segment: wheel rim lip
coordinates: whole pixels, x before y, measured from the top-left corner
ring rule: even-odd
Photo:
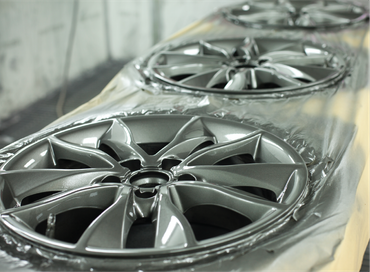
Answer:
[[[274,228],[279,221],[283,219],[288,215],[293,213],[298,207],[297,206],[302,200],[307,191],[307,184],[305,189],[298,198],[296,202],[289,208],[287,208],[277,216],[272,214],[258,221],[259,225],[266,224],[274,218],[274,223],[270,226],[253,226],[253,228],[249,226],[233,231],[227,234],[208,239],[203,242],[198,240],[198,245],[188,248],[175,248],[175,247],[166,249],[154,248],[122,249],[104,249],[89,247],[87,247],[83,250],[79,249],[73,244],[48,238],[45,236],[35,232],[31,233],[25,228],[15,226],[7,220],[7,216],[1,215],[0,218],[1,223],[10,230],[33,243],[46,248],[65,251],[80,255],[86,255],[108,257],[145,257],[149,255],[153,257],[175,256],[178,255],[189,254],[206,250],[208,251],[216,248],[218,249],[226,246],[242,244],[254,239],[254,235],[259,232],[262,228],[267,231],[261,232],[267,234],[269,230]],[[248,228],[248,232],[245,234],[245,228]]]
[[[144,257],[148,255],[160,257],[164,255],[179,255],[220,247],[234,243],[239,244],[241,239],[246,240],[252,239],[254,234],[262,229],[269,229],[265,224],[272,220],[274,224],[297,209],[297,204],[301,202],[307,191],[308,179],[306,180],[304,188],[294,201],[279,211],[267,215],[247,226],[223,235],[201,241],[198,241],[198,245],[187,248],[176,248],[172,247],[162,249],[158,248],[118,249],[106,249],[87,247],[83,250],[76,248],[76,244],[69,243],[49,238],[32,230],[31,232],[25,227],[20,224],[14,225],[7,219],[11,217],[12,210],[17,208],[11,208],[1,211],[0,220],[7,228],[31,242],[43,247],[66,251],[72,253],[95,256],[118,257]],[[90,124],[85,124],[74,127],[46,136],[39,140],[26,146],[14,155],[13,158],[20,155],[39,143],[43,141],[48,137],[76,130],[90,126]],[[75,191],[83,190],[85,188],[91,188],[94,186],[129,186],[134,189],[136,187],[128,182],[130,178],[126,177],[126,181],[119,185],[109,184],[106,185],[96,184],[65,191],[64,194],[69,194]],[[284,147],[290,149],[289,153],[294,152],[298,154],[290,145],[271,133],[263,130],[263,133],[271,136],[279,142],[283,142]],[[253,126],[232,121],[224,120],[208,117],[201,117],[207,119],[216,119],[222,123],[228,124],[233,123],[244,126],[249,129],[256,130]],[[133,116],[135,117],[117,118],[101,121],[101,123],[111,122],[116,119],[139,119],[148,117],[149,116]],[[157,170],[153,171],[164,173],[170,177],[173,174],[166,171]],[[143,169],[142,173],[153,172],[152,170]],[[172,186],[171,180],[163,186]],[[1,170],[6,170],[6,162],[1,168]],[[176,115],[171,115],[170,118],[176,118]],[[156,114],[149,117],[156,118]],[[303,159],[301,157],[301,163],[304,163]],[[305,168],[306,176],[307,176],[307,168]],[[190,118],[195,116],[187,116]],[[188,115],[181,115],[182,117]]]
[[[356,4],[352,2],[348,2],[347,5],[349,4],[353,6],[362,10],[362,14],[357,17],[358,18],[353,19],[349,19],[349,23],[326,24],[322,23],[318,25],[314,26],[305,26],[294,24],[295,25],[281,24],[274,24],[260,23],[239,19],[238,15],[234,15],[233,12],[237,10],[242,10],[238,7],[233,7],[225,8],[221,9],[221,13],[225,19],[237,25],[243,25],[247,27],[264,28],[264,27],[271,28],[293,29],[312,30],[324,30],[329,29],[342,28],[348,26],[355,25],[363,22],[369,19],[369,14],[365,8]],[[339,4],[343,4],[342,2],[334,1],[328,1],[331,3]],[[253,3],[247,2],[243,4],[253,5]]]
[[[261,89],[228,90],[215,88],[201,87],[184,84],[175,81],[168,77],[162,75],[154,68],[149,64],[150,60],[159,56],[164,52],[173,52],[172,50],[180,47],[199,43],[199,41],[191,41],[172,46],[169,48],[165,46],[155,53],[149,56],[146,60],[146,68],[149,72],[151,80],[159,82],[168,85],[163,89],[167,91],[212,94],[226,96],[251,96],[268,95],[288,93],[294,91],[306,91],[310,92],[315,87],[321,88],[333,85],[346,75],[347,67],[347,62],[344,58],[344,56],[339,56],[342,66],[338,68],[332,68],[337,70],[335,73],[310,83],[302,82],[302,86],[291,86],[275,88]],[[301,44],[321,48],[329,53],[336,50],[334,50],[329,46],[323,47],[323,44],[314,43],[309,41],[306,41]],[[242,38],[214,39],[206,40],[208,42],[220,42],[229,41],[231,42],[237,40],[243,41],[244,37]],[[263,38],[263,40],[275,41],[298,42],[298,40],[294,40],[277,38]],[[139,70],[144,69],[140,66]],[[274,53],[279,51],[270,51]],[[260,37],[256,37],[258,40]]]
[[[265,89],[256,89],[259,91],[248,91],[244,90],[240,91],[234,90],[228,90],[213,88],[196,87],[179,83],[175,83],[169,79],[160,75],[157,72],[155,75],[156,78],[162,82],[169,84],[173,86],[188,90],[192,92],[197,92],[201,91],[201,92],[214,94],[225,95],[248,95],[262,95],[267,94],[282,93],[294,91],[305,90],[318,86],[325,86],[335,84],[339,79],[343,77],[344,72],[345,68],[340,70],[342,71],[325,79],[311,83],[302,83],[306,85],[299,87],[288,87]],[[183,92],[180,89],[179,92]],[[176,89],[173,90],[176,91]]]

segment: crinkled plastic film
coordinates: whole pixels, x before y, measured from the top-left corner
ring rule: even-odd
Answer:
[[[153,53],[167,44],[178,44],[199,39],[242,37],[275,37],[300,39],[327,44],[346,54],[348,68],[344,77],[329,86],[318,86],[303,90],[256,96],[228,96],[190,92],[186,90],[169,88],[164,84],[148,80],[138,68],[152,53],[138,59],[124,67],[97,97],[37,133],[10,145],[0,151],[0,164],[4,163],[23,147],[53,133],[76,125],[92,123],[111,118],[141,115],[162,114],[210,116],[249,124],[275,134],[294,147],[306,162],[309,173],[309,182],[305,197],[297,206],[293,213],[251,237],[220,247],[190,253],[164,257],[132,258],[97,258],[60,252],[31,243],[9,230],[2,223],[0,230],[0,269],[29,271],[38,270],[173,270],[228,271],[264,271],[287,270],[298,271],[359,270],[365,248],[369,239],[369,227],[368,192],[369,174],[368,169],[369,139],[368,24],[362,24],[341,29],[326,31],[255,29],[233,25],[218,12],[202,20],[155,47]]]

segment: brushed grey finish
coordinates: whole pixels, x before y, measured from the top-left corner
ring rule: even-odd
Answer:
[[[304,161],[294,149],[282,140],[266,132],[244,124],[214,118],[172,115],[154,115],[112,119],[98,123],[81,125],[49,136],[24,148],[2,166],[0,173],[1,193],[1,219],[6,226],[22,236],[41,245],[75,253],[105,256],[141,256],[182,253],[187,251],[202,250],[248,238],[252,235],[269,227],[280,219],[291,214],[304,195],[307,186],[308,174]],[[197,238],[188,212],[197,207],[220,207],[229,212],[231,221],[238,218],[249,224],[235,226],[225,233],[204,239]],[[63,231],[61,222],[63,214],[82,209],[98,211],[73,242],[61,238],[57,231]],[[129,240],[131,229],[138,221],[148,219],[155,230],[152,247],[131,248]],[[254,188],[267,190],[275,195],[275,200],[240,188]],[[217,221],[218,214],[207,214],[203,211],[202,216]],[[71,222],[78,229],[78,218]],[[29,200],[41,194],[40,198]]]
[[[311,87],[321,84],[332,84],[344,75],[346,67],[346,62],[342,55],[338,54],[328,46],[294,40],[259,38],[252,38],[248,37],[244,39],[232,39],[192,42],[160,51],[149,58],[145,69],[149,70],[145,73],[151,75],[152,79],[184,89],[189,89],[196,92],[202,91],[210,93],[233,94],[259,94],[289,91]]]
[[[226,18],[236,24],[251,27],[267,27],[297,29],[304,29],[317,30],[344,27],[354,24],[366,21],[369,15],[365,8],[350,2],[323,0],[325,1],[289,0],[265,0],[259,1],[251,0],[241,4],[223,9],[223,13]]]

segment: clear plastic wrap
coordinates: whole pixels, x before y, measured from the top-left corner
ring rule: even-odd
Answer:
[[[312,32],[288,30],[254,29],[233,25],[224,18],[221,13],[215,13],[158,45],[152,52],[166,44],[203,39],[252,36],[263,37],[297,38],[329,45],[346,53],[348,68],[346,75],[339,81],[328,87],[320,86],[295,92],[252,96],[231,96],[208,94],[169,89],[157,82],[151,82],[136,69],[151,53],[126,65],[97,97],[39,132],[8,146],[0,151],[0,164],[4,163],[23,147],[57,131],[77,125],[97,122],[105,119],[138,115],[167,114],[207,116],[249,124],[275,134],[293,147],[305,160],[309,173],[309,186],[306,196],[291,216],[244,241],[206,250],[161,258],[96,258],[55,251],[29,242],[1,225],[0,231],[1,269],[29,271],[38,270],[136,270],[141,271],[160,270],[239,271],[270,271],[277,270],[310,271],[339,269],[358,270],[361,264],[362,255],[369,239],[368,182],[369,97],[368,66],[368,25],[364,24],[339,30]]]

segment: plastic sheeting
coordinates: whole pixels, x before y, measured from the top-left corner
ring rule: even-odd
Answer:
[[[309,191],[303,202],[289,217],[253,237],[225,246],[184,255],[156,258],[152,257],[133,259],[102,259],[59,252],[35,245],[13,233],[1,224],[0,231],[0,269],[7,270],[158,270],[169,269],[211,271],[256,271],[289,270],[296,271],[359,270],[363,254],[369,238],[368,184],[369,180],[368,170],[369,138],[368,25],[364,24],[337,30],[314,32],[265,29],[251,29],[234,25],[223,18],[222,13],[216,13],[194,24],[153,49],[155,51],[165,44],[203,39],[239,37],[273,37],[301,39],[331,45],[348,56],[348,74],[334,85],[329,87],[319,86],[308,90],[260,96],[227,96],[187,92],[183,90],[173,91],[160,83],[153,84],[144,79],[135,67],[143,62],[151,53],[127,65],[108,85],[99,96],[40,131],[5,148],[0,151],[0,163],[4,163],[23,147],[49,134],[75,125],[99,121],[113,117],[156,114],[184,114],[208,116],[251,124],[275,134],[293,146],[306,162],[309,172]]]

